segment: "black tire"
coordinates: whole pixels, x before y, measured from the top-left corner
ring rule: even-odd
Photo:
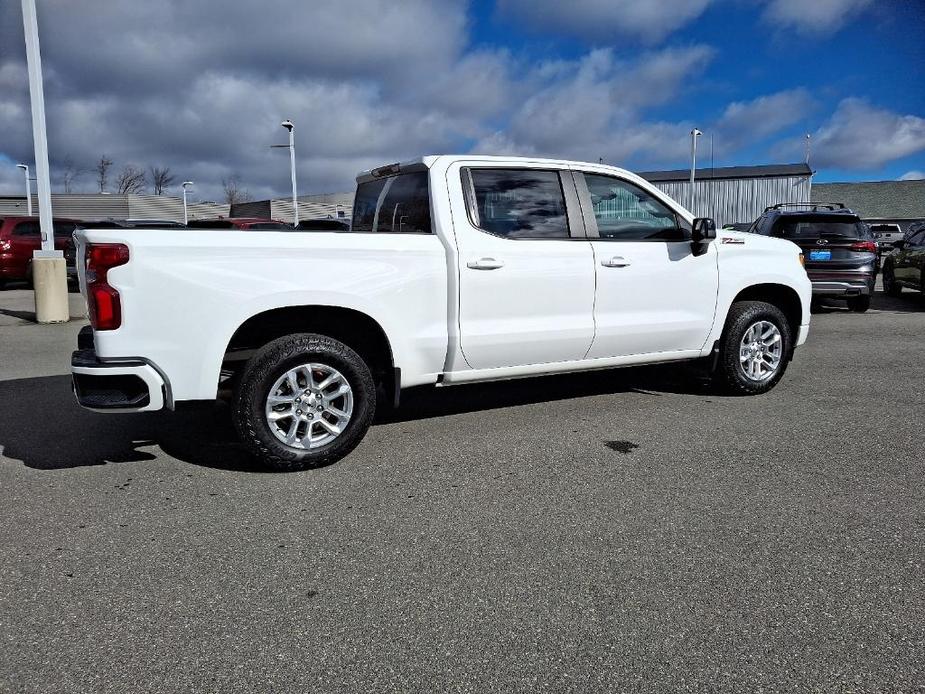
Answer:
[[[768,392],[779,382],[785,372],[793,351],[793,339],[789,323],[781,310],[772,304],[759,301],[739,301],[731,306],[720,342],[720,353],[714,378],[714,384],[720,392],[736,395],[755,395]],[[765,380],[759,381],[753,380],[746,376],[740,361],[740,345],[748,328],[760,321],[769,321],[780,331],[782,345],[780,362],[775,373]]]
[[[871,301],[871,297],[868,295],[859,296],[850,298],[847,301],[848,308],[853,312],[860,313],[864,313],[869,309]]]
[[[348,455],[361,441],[372,423],[376,407],[376,386],[369,368],[357,353],[343,343],[323,335],[305,333],[285,336],[266,345],[246,365],[233,399],[232,416],[240,438],[263,465],[274,471],[297,471],[331,464]],[[278,379],[289,370],[308,362],[323,364],[340,372],[351,387],[353,395],[353,412],[344,431],[328,443],[312,450],[289,446],[274,435],[265,415],[265,405],[271,389]]]
[[[884,292],[889,296],[896,297],[900,296],[902,292],[902,287],[896,283],[894,272],[892,264],[886,264],[883,269],[882,278]]]

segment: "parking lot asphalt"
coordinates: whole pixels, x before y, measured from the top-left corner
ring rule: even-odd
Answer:
[[[323,469],[288,475],[259,473],[236,444],[222,407],[139,415],[99,415],[79,410],[69,391],[68,358],[82,321],[40,327],[18,317],[0,328],[0,692],[730,691],[922,691],[925,687],[925,498],[923,491],[925,300],[909,292],[897,300],[878,295],[867,315],[827,308],[813,316],[810,338],[775,391],[755,398],[716,397],[674,365],[413,392],[395,417],[378,423],[351,457]],[[0,308],[26,300],[27,291],[0,292]]]

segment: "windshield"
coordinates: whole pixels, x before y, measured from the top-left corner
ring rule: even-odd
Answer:
[[[846,220],[832,220],[792,217],[787,217],[777,220],[773,235],[789,239],[836,238],[856,239],[861,238],[860,224],[856,221]]]

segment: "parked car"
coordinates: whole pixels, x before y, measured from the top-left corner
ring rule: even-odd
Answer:
[[[402,389],[429,384],[442,386],[660,362],[705,361],[722,389],[739,394],[760,394],[774,387],[809,330],[811,289],[798,247],[789,241],[728,231],[717,241],[714,221],[693,215],[644,179],[615,167],[566,161],[465,155],[432,157],[377,168],[359,175],[350,233],[333,234],[219,235],[197,230],[133,233],[117,230],[78,230],[82,290],[87,298],[92,328],[81,333],[72,361],[75,394],[82,406],[101,411],[145,411],[172,408],[183,401],[213,399],[220,390],[233,390],[232,413],[240,437],[266,466],[285,471],[326,464],[345,456],[364,437],[380,400],[397,404]]]
[[[899,224],[893,223],[871,223],[869,226],[882,251],[883,250],[891,250],[893,243],[903,239],[904,234]]]
[[[278,231],[292,231],[292,225],[277,220],[262,218],[229,217],[225,218],[204,220],[196,220],[190,223],[190,228],[203,229],[229,229],[263,231],[275,230]]]
[[[31,284],[31,278],[33,253],[41,248],[41,238],[39,218],[35,216],[11,216],[0,219],[0,287],[10,280],[25,280]],[[77,224],[74,220],[55,218],[53,222],[54,248],[64,252],[69,269],[73,267],[74,260],[72,235]]]
[[[739,222],[737,223],[727,223],[723,225],[723,229],[729,230],[740,231],[748,231],[752,224],[752,222]]]
[[[805,203],[783,203],[768,208],[753,224],[749,231],[757,234],[791,240],[804,251],[806,271],[812,283],[814,297],[846,299],[849,309],[856,312],[868,311],[879,268],[879,249],[871,231],[854,212],[840,203],[809,202]]]
[[[342,219],[314,219],[300,221],[296,229],[302,231],[349,231],[350,227],[350,223]]]
[[[911,227],[905,238],[894,243],[897,250],[894,254],[887,256],[883,269],[883,287],[885,292],[893,297],[901,294],[903,288],[913,289],[925,293],[925,224],[916,224]]]

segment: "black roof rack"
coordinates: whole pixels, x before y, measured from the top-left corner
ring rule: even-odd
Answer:
[[[811,208],[812,211],[817,211],[820,209],[824,209],[832,211],[839,211],[843,210],[849,212],[851,211],[842,203],[838,202],[794,202],[792,203],[779,203],[765,208],[765,212],[772,210],[780,210],[784,208],[795,207],[804,207]]]

